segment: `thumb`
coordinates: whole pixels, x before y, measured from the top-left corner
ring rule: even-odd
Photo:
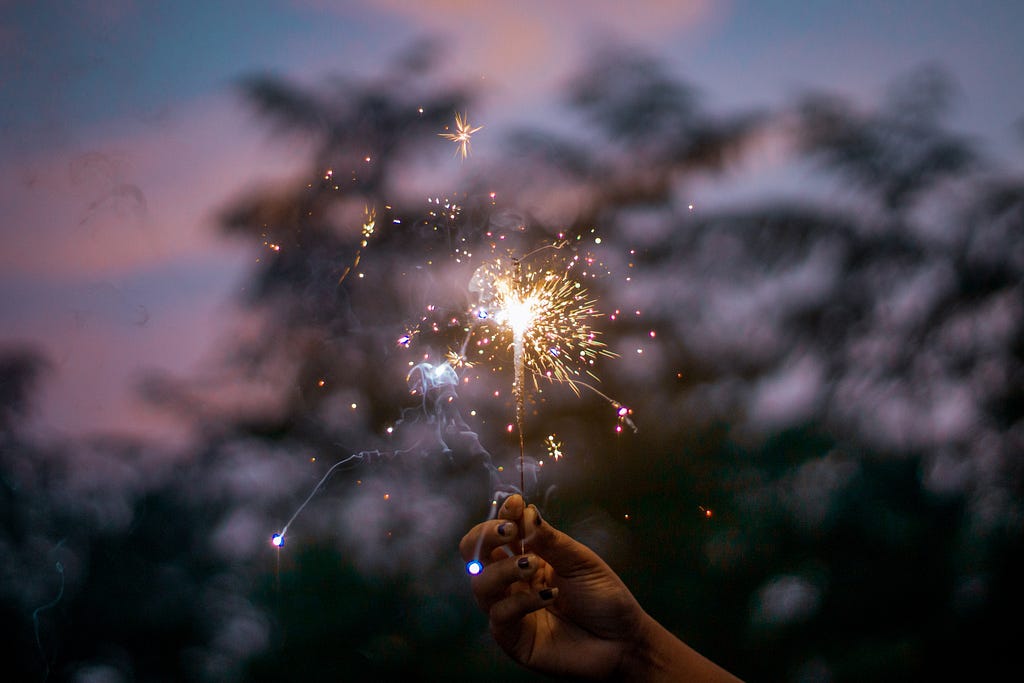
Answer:
[[[591,572],[596,568],[607,568],[605,562],[592,550],[568,535],[560,531],[543,519],[535,505],[531,504],[523,511],[523,531],[527,547],[547,562],[562,578],[569,578],[575,575]]]

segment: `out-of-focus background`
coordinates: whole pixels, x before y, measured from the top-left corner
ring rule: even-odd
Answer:
[[[592,323],[616,357],[596,360],[597,392],[542,382],[526,396],[527,493],[551,521],[601,552],[655,617],[703,653],[748,680],[847,681],[982,677],[1008,669],[1023,566],[1024,339],[1024,6],[1011,2],[425,2],[149,3],[145,2],[0,2],[0,603],[5,681],[549,680],[512,665],[493,643],[471,597],[456,542],[520,481],[508,351],[430,382],[416,365],[439,366],[472,326],[470,278],[486,260],[568,240],[550,255],[571,263],[602,314]],[[459,112],[476,131],[465,159],[447,138]],[[270,543],[333,465],[348,457],[289,525],[281,549]]]

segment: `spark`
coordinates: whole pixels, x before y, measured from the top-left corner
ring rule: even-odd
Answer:
[[[547,437],[545,441],[549,456],[553,458],[556,462],[565,454],[562,450],[563,444],[557,440],[556,436],[553,434]]]
[[[461,156],[463,160],[470,154],[470,139],[472,134],[480,130],[483,126],[472,127],[465,115],[455,112],[455,132],[445,132],[437,134],[445,139],[458,143],[456,154]],[[446,130],[450,129],[446,125]]]
[[[466,356],[449,350],[445,355],[445,361],[452,367],[456,369],[471,368],[473,365]]]
[[[376,222],[375,209],[368,207],[364,207],[364,219],[361,231],[361,235],[360,246],[357,250],[354,257],[353,263],[345,268],[337,283],[340,285],[344,281],[351,271],[357,268],[360,262],[362,250],[367,247],[370,237],[374,234]],[[362,278],[362,272],[358,275]]]

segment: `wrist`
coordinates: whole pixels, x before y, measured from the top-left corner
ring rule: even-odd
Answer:
[[[653,683],[677,681],[739,682],[737,678],[701,655],[684,643],[645,612],[636,630],[636,636],[625,651],[616,675],[621,681]]]
[[[660,669],[664,669],[661,652],[664,646],[662,628],[656,621],[644,611],[633,633],[633,637],[628,644],[624,652],[617,674],[620,680],[627,681],[644,681],[655,680],[654,675]]]

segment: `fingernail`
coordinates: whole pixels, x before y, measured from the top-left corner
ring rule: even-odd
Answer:
[[[532,504],[529,506],[534,509],[535,514],[535,518],[534,522],[535,526],[540,526],[542,523],[542,518],[538,508]]]
[[[507,522],[498,525],[497,531],[500,536],[508,536],[510,533],[510,524]]]
[[[526,556],[521,556],[517,561],[517,566],[521,569],[528,569],[530,565],[530,559]]]
[[[557,597],[558,593],[558,588],[546,588],[538,592],[540,597],[544,601],[548,601],[552,600]]]

